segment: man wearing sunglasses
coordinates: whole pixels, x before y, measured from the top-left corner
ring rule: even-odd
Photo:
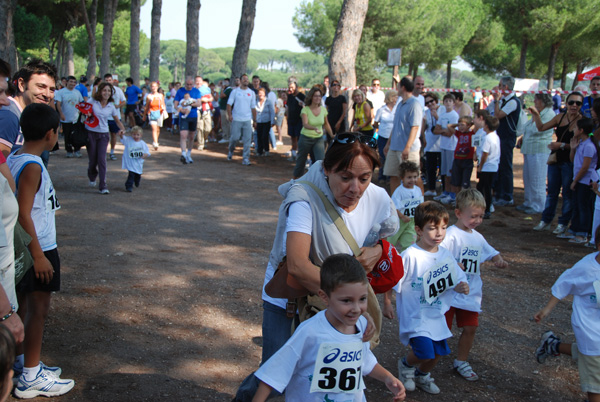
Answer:
[[[493,95],[495,100],[494,112],[494,116],[499,119],[500,124],[497,131],[500,140],[501,152],[498,173],[495,184],[494,189],[495,200],[493,205],[500,206],[505,206],[514,205],[513,194],[513,150],[516,144],[516,130],[519,119],[521,108],[521,103],[513,91],[515,82],[513,77],[508,76],[500,79],[498,88],[503,93],[496,93]],[[507,94],[503,91],[511,91]]]
[[[401,78],[399,86],[399,95],[403,100],[396,106],[396,110],[392,132],[384,150],[386,157],[384,168],[384,176],[390,176],[390,193],[392,194],[400,184],[400,163],[406,160],[408,160],[420,165],[420,152],[421,144],[419,136],[423,118],[423,108],[417,98],[413,96],[414,83],[412,79],[408,77]],[[422,179],[417,179],[417,184],[423,192]]]

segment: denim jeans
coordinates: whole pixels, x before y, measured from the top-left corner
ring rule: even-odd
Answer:
[[[276,352],[280,349],[291,336],[291,326],[294,320],[293,318],[288,318],[285,310],[268,302],[263,301],[263,322],[262,327],[263,343],[261,365],[265,362]],[[234,400],[238,402],[251,402],[258,388],[259,381],[252,372],[248,377],[245,378],[236,393]],[[279,395],[276,391],[273,391],[270,396]]]
[[[426,152],[427,178],[427,189],[429,190],[436,191],[436,186],[438,170],[441,174],[441,152]]]
[[[383,167],[385,163],[385,156],[383,151],[388,141],[388,138],[378,137],[377,142],[379,156],[381,165],[380,164],[378,180],[380,181],[385,179],[387,181],[387,177],[383,174]]]
[[[241,139],[243,143],[243,160],[250,160],[250,149],[253,131],[251,121],[236,121],[234,120],[231,124],[230,129],[229,152],[233,154],[236,146],[237,141]]]
[[[310,152],[311,155],[311,159],[313,163],[324,158],[324,141],[322,136],[317,138],[308,137],[301,134],[298,143],[298,150],[295,168],[293,174],[294,178],[300,178],[304,173],[307,157]]]
[[[573,193],[570,188],[573,177],[573,164],[569,162],[556,163],[548,166],[548,191],[544,210],[542,214],[542,221],[546,223],[551,223],[554,218],[556,209],[558,202],[558,198],[562,186],[562,197],[563,199],[561,215],[558,219],[558,224],[568,225],[572,217],[573,203]]]
[[[592,191],[590,185],[578,182],[575,186],[573,197],[574,197],[574,205],[570,230],[573,233],[578,236],[587,236],[591,233],[593,217],[595,195]]]

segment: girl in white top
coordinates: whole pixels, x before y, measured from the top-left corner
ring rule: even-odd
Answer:
[[[108,124],[108,117],[112,116],[120,130],[117,134],[122,134],[125,129],[119,118],[119,114],[114,105],[112,97],[113,92],[112,85],[104,82],[99,85],[96,93],[90,102],[93,106],[93,113],[99,123],[94,127],[87,126],[88,134],[88,143],[87,148],[89,161],[88,168],[88,173],[89,183],[91,187],[95,187],[97,178],[99,175],[99,190],[101,194],[110,194],[106,184],[106,152],[108,143],[110,138]]]

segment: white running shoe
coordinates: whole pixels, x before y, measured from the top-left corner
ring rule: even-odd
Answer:
[[[440,390],[434,382],[434,379],[432,378],[430,372],[424,376],[416,375],[414,381],[417,387],[428,393],[433,394],[439,394]]]
[[[30,381],[26,381],[23,374],[19,379],[18,384],[14,392],[15,396],[22,399],[30,399],[40,396],[51,397],[63,395],[70,391],[74,386],[74,381],[69,379],[60,379],[48,374],[41,367],[34,380]]]
[[[478,375],[475,373],[469,363],[465,361],[461,364],[459,366],[455,366],[454,368],[462,377],[468,381],[475,381],[479,379]]]
[[[436,191],[432,190],[427,190],[424,194],[424,196],[437,196],[437,195]]]
[[[415,375],[415,368],[406,366],[400,358],[398,361],[398,371],[399,373],[398,378],[403,384],[407,392],[408,391],[414,391],[416,386],[414,381]]]

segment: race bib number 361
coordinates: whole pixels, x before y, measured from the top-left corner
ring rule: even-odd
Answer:
[[[316,392],[343,393],[354,393],[365,388],[362,379],[362,372],[361,374],[363,344],[359,341],[350,343],[322,343],[320,347],[315,364],[310,390],[311,393]]]
[[[454,288],[457,285],[455,269],[455,262],[449,259],[445,259],[441,264],[437,265],[426,271],[423,277],[424,283],[424,296],[427,303],[431,304],[442,294],[450,289]]]

